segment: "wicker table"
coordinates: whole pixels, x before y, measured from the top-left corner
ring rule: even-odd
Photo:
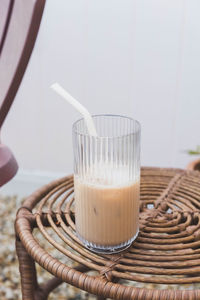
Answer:
[[[73,205],[73,180],[72,176],[61,179],[43,187],[27,198],[18,212],[15,226],[16,230],[16,246],[19,259],[22,287],[23,300],[38,300],[47,299],[49,293],[63,281],[96,295],[101,299],[108,297],[113,299],[162,300],[173,300],[200,299],[200,172],[188,171],[173,169],[143,168],[141,178],[140,235],[129,249],[119,254],[111,255],[97,255],[84,248],[75,233]],[[43,285],[38,285],[35,267],[35,261],[55,277]],[[36,237],[36,231],[40,231],[45,239],[52,245],[62,259],[58,259],[41,245],[42,239]]]

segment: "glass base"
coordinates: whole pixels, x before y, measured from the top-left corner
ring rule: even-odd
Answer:
[[[103,246],[95,244],[92,243],[87,241],[84,239],[77,233],[78,238],[80,239],[86,248],[93,252],[100,254],[111,254],[118,253],[125,250],[125,249],[129,248],[135,239],[137,238],[139,231],[131,238],[131,239],[126,242],[122,243],[118,245],[108,246]]]

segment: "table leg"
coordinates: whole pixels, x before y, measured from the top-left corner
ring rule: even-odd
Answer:
[[[20,240],[17,237],[16,242],[16,250],[19,261],[19,267],[21,278],[22,300],[35,300],[34,294],[38,287],[36,271],[35,266],[35,264],[33,260],[28,254],[26,250],[23,246]]]
[[[57,278],[56,277],[51,279],[45,283],[41,285],[38,284],[37,279],[37,275],[34,261],[29,255],[21,242],[17,237],[16,240],[16,250],[19,261],[19,267],[21,278],[22,299],[25,300],[47,300],[50,292],[62,283],[62,280]]]

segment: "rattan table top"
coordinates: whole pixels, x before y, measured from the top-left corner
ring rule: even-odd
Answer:
[[[121,253],[110,255],[96,255],[85,248],[76,236],[75,227],[75,217],[73,207],[73,177],[69,176],[58,180],[43,187],[26,199],[23,206],[18,211],[16,222],[16,231],[27,252],[35,261],[52,274],[64,281],[89,292],[97,295],[114,299],[140,299],[144,300],[157,299],[200,299],[200,172],[176,169],[142,168],[141,179],[140,224],[140,232],[138,237],[129,249]],[[42,239],[46,240],[57,250],[52,253],[43,247]],[[38,239],[35,234],[38,229],[43,237]],[[81,267],[74,267],[74,263],[81,265]]]

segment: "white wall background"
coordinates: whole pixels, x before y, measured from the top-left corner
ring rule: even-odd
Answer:
[[[36,44],[27,70],[13,106],[9,114],[2,131],[2,141],[13,150],[21,168],[28,174],[37,170],[37,174],[71,173],[73,169],[73,158],[71,136],[71,125],[79,117],[78,113],[49,89],[50,84],[56,81],[60,82],[66,89],[86,106],[92,114],[104,113],[123,114],[138,119],[142,125],[142,165],[169,167],[185,167],[189,160],[193,159],[182,151],[195,146],[200,143],[200,34],[200,0],[89,0],[47,0],[45,10]]]

